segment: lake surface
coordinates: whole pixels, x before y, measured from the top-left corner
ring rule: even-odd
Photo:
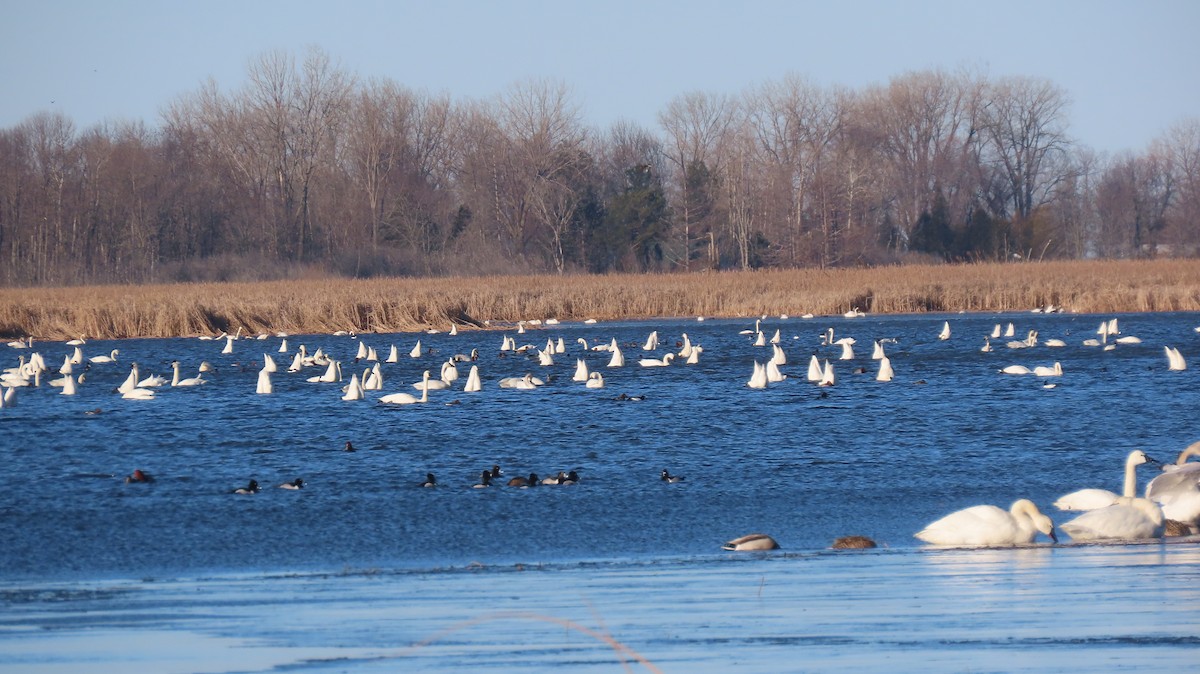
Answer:
[[[738,332],[755,326],[752,320],[662,320],[436,335],[288,336],[291,353],[302,344],[340,359],[348,379],[360,340],[384,356],[395,343],[401,362],[383,365],[384,387],[361,401],[341,401],[341,384],[305,382],[323,368],[289,374],[279,338],[226,342],[191,339],[96,341],[83,346],[86,357],[119,349],[118,363],[92,365],[76,397],[49,386],[18,390],[18,406],[0,410],[0,533],[1,671],[258,671],[277,666],[307,670],[524,670],[613,671],[621,666],[609,645],[551,620],[568,621],[611,635],[665,671],[816,671],[858,666],[957,671],[1172,669],[1200,653],[1200,545],[1193,541],[1116,546],[1041,545],[1019,550],[928,550],[911,536],[925,524],[960,507],[1030,498],[1059,523],[1070,518],[1049,505],[1063,493],[1090,486],[1119,491],[1125,455],[1136,447],[1165,462],[1198,437],[1200,314],[1117,315],[1122,332],[1142,339],[1109,351],[1081,345],[1107,316],[1017,313],[763,320],[767,338],[779,329],[789,378],[760,391],[746,387],[754,363],[772,355]],[[451,391],[432,391],[426,405],[378,405],[379,395],[406,390],[449,357],[478,348],[483,392],[463,393],[468,363]],[[136,360],[142,374],[169,374],[172,359],[191,377],[202,360],[215,366],[204,387],[160,389],[154,401],[124,400],[114,392]],[[472,489],[482,470],[497,463],[508,476],[578,470],[580,484],[566,487]],[[660,358],[686,334],[704,349],[697,364],[641,369],[642,344],[652,329],[661,337]],[[1068,343],[1068,347],[978,350],[996,322]],[[498,351],[504,334],[538,347],[561,336],[567,349],[546,368],[535,357]],[[784,548],[777,553],[724,554],[720,543],[756,530],[772,534]],[[838,385],[819,389],[804,379],[811,353],[834,363]],[[827,551],[834,537],[868,535],[883,547],[867,553]],[[605,376],[606,388],[593,391],[570,379],[579,356]],[[877,383],[870,345],[883,337],[896,379]],[[280,362],[271,396],[254,394],[264,351]],[[1003,365],[1050,366],[1059,361],[1062,378],[1000,375]],[[592,345],[618,339],[628,364],[606,369],[609,353],[583,351],[579,337]],[[530,372],[549,381],[537,390],[500,389],[498,379]],[[829,328],[857,340],[852,361],[819,338]],[[34,343],[54,370],[72,350],[60,343]],[[1178,347],[1194,369],[1168,373],[1163,345]],[[265,488],[253,497],[230,493],[253,477]],[[156,476],[154,484],[124,484],[135,467]],[[309,484],[299,492],[274,488],[298,477]],[[417,339],[433,352],[416,359],[407,356]],[[687,478],[673,485],[658,479],[663,468]],[[438,475],[437,489],[418,488],[427,471]],[[950,340],[936,339],[944,320],[952,325]],[[1143,465],[1140,486],[1157,472]],[[7,350],[5,368],[22,352]]]

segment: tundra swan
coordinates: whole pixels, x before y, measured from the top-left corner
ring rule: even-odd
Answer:
[[[583,359],[577,359],[576,368],[573,375],[572,380],[578,382],[583,381],[587,381],[589,377],[589,372],[586,363]]]
[[[1050,518],[1042,514],[1032,502],[1025,498],[1013,503],[1008,511],[992,505],[978,505],[954,512],[928,525],[914,536],[920,540],[937,545],[980,546],[1008,546],[1032,543],[1039,531],[1057,542],[1053,524]]]
[[[1062,376],[1063,373],[1060,362],[1055,362],[1054,366],[1050,367],[1046,366],[1038,366],[1034,368],[1032,372],[1035,376],[1042,377]]]
[[[985,343],[983,347],[981,347],[980,351],[986,353],[993,351],[989,338],[985,337]]]
[[[1165,531],[1165,518],[1162,510],[1156,503],[1144,498],[1123,497],[1118,498],[1116,503],[1103,508],[1089,511],[1062,525],[1061,529],[1077,541],[1106,540],[1135,540],[1161,538]]]
[[[1043,345],[1047,347],[1059,348],[1067,346],[1064,340],[1055,338],[1044,340]]]
[[[597,389],[604,388],[604,380],[602,374],[597,371],[590,373],[585,385],[588,389]]]
[[[359,376],[357,375],[353,375],[345,393],[342,397],[342,400],[347,401],[361,400],[364,399],[364,391],[360,383]]]
[[[662,359],[643,358],[638,361],[642,367],[663,367],[668,366],[675,357],[675,353],[666,353]]]
[[[77,389],[73,374],[68,374],[64,376],[66,380],[59,395],[77,395]]]
[[[113,349],[108,356],[101,355],[89,358],[89,361],[93,363],[110,363],[116,361],[119,350],[117,349]]]
[[[1200,441],[1191,445],[1181,452],[1175,464],[1164,466],[1164,473],[1151,480],[1145,489],[1145,497],[1159,504],[1166,518],[1182,522],[1195,529],[1200,525],[1200,463],[1186,463],[1191,456],[1200,456]]]
[[[841,341],[842,353],[839,360],[852,360],[854,357],[854,352],[852,344],[854,342],[848,341],[844,341],[838,340]]]
[[[155,395],[154,389],[134,388],[122,394],[122,398],[134,400],[146,400],[153,399]]]
[[[642,347],[642,350],[647,351],[652,351],[657,350],[659,344],[658,331],[653,331],[648,337],[645,343]]]
[[[820,381],[818,382],[818,386],[834,386],[836,383],[836,377],[834,369],[829,360],[826,360]]]
[[[787,359],[785,351],[777,344],[772,344],[773,351],[773,355],[771,362],[776,365],[787,365]]]
[[[464,392],[479,392],[482,388],[477,365],[472,365],[468,375],[467,381],[464,387]]]
[[[256,389],[256,394],[269,394],[273,393],[273,385],[270,378],[271,371],[265,367],[259,371]]]
[[[422,354],[422,348],[420,339],[418,340],[415,345],[410,351],[409,355],[413,358],[419,358]]]
[[[722,546],[722,550],[733,551],[759,551],[774,550],[780,547],[776,541],[768,535],[759,533],[754,533],[731,540]]]
[[[1121,496],[1132,497],[1136,495],[1136,467],[1147,462],[1148,458],[1142,450],[1133,450],[1127,455],[1124,470],[1123,494],[1118,494],[1107,490],[1091,488],[1079,490],[1060,497],[1053,505],[1060,510],[1071,511],[1093,510],[1111,505]]]
[[[784,381],[787,377],[780,371],[778,366],[774,360],[766,361],[765,370],[768,382],[772,383]]]
[[[885,356],[880,361],[879,369],[876,380],[882,382],[890,382],[894,376],[894,372],[889,358]]]
[[[399,361],[398,350],[394,344],[390,346],[389,354],[385,361],[387,363],[396,363]]]
[[[822,369],[819,361],[816,355],[812,355],[809,364],[807,372],[807,381],[818,382],[822,379]]]
[[[1163,346],[1168,360],[1168,371],[1183,371],[1187,369],[1186,362],[1178,349],[1167,346]]]
[[[623,367],[625,364],[625,360],[623,355],[614,338],[613,342],[610,348],[612,355],[608,364],[608,367]]]
[[[998,339],[1002,336],[1000,324],[995,324],[993,329],[991,333],[989,337]]]
[[[122,384],[118,387],[117,391],[123,394],[127,393],[137,387],[140,378],[139,375],[137,363],[135,361],[131,366],[129,373],[127,377]]]
[[[938,336],[938,339],[944,341],[949,339],[951,335],[951,330],[948,321],[943,323],[943,327],[941,331]]]
[[[1030,374],[1031,370],[1027,367],[1022,365],[1010,365],[1003,368],[1000,372],[1004,374],[1019,375]]]
[[[429,387],[421,386],[422,396],[418,398],[408,393],[402,392],[386,395],[380,398],[379,403],[403,405],[428,402],[428,395]],[[427,369],[423,374],[423,381],[428,384],[430,373]]]
[[[751,377],[747,384],[748,387],[756,389],[762,389],[767,387],[768,379],[765,367],[755,360]]]
[[[199,376],[191,378],[180,378],[180,367],[178,361],[172,361],[173,377],[171,383],[171,387],[182,386],[194,386],[206,383],[206,381]]]
[[[263,353],[263,368],[270,373],[275,373],[278,369],[277,364],[273,357],[266,353]]]
[[[872,355],[872,360],[879,360],[885,358],[885,352],[882,343],[878,340],[874,340],[873,350]]]

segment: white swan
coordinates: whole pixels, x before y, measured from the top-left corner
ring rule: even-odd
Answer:
[[[359,375],[353,375],[350,382],[346,388],[345,394],[341,397],[343,401],[351,401],[364,399],[365,395],[359,379]]]
[[[772,337],[769,341],[772,344],[779,344],[781,340],[780,332],[777,328]]]
[[[889,358],[885,356],[880,361],[879,369],[876,380],[882,382],[891,382],[894,376],[894,372]]]
[[[89,358],[89,361],[93,363],[107,363],[116,362],[119,351],[118,349],[113,349],[108,356],[101,355]]]
[[[181,379],[180,374],[180,366],[177,360],[172,362],[173,376],[171,383],[171,387],[184,386],[194,386],[206,383],[206,381],[200,377],[187,378]]]
[[[467,380],[464,386],[464,392],[478,392],[482,390],[481,382],[477,365],[472,365],[468,375]]]
[[[368,356],[368,351],[366,345],[363,341],[359,341],[357,349],[355,358],[360,359],[364,359]]]
[[[542,383],[540,379],[535,381],[531,374],[527,374],[522,377],[510,377],[501,379],[499,383],[500,388],[523,390],[532,390]]]
[[[281,343],[276,353],[287,353],[289,349],[288,350],[288,345],[286,337],[285,339],[282,339]]]
[[[1187,368],[1185,360],[1178,349],[1164,345],[1164,349],[1168,360],[1168,371],[1185,371]]]
[[[833,366],[831,365],[830,361],[826,360],[820,381],[818,382],[818,386],[834,386],[836,383],[836,377]]]
[[[379,399],[379,403],[401,405],[428,402],[428,397],[429,387],[425,386],[420,386],[422,393],[420,398],[404,392],[390,394],[384,396]],[[427,369],[423,374],[423,382],[428,383],[430,377],[430,373]]]
[[[135,362],[131,364],[130,372],[122,384],[118,387],[117,391],[123,394],[127,393],[137,387],[138,382],[140,378],[139,375],[137,363]]]
[[[259,373],[256,388],[256,394],[269,394],[273,393],[273,385],[270,378],[271,371],[265,367],[259,371]]]
[[[703,351],[702,346],[698,345],[690,346],[690,354],[686,358],[685,363],[691,365],[698,364],[700,355]]]
[[[839,360],[852,360],[855,356],[852,344],[852,341],[844,341],[840,340],[842,348],[842,353]]]
[[[263,369],[270,373],[277,372],[278,369],[277,364],[273,357],[266,353],[263,353]]]
[[[1039,531],[1057,542],[1052,521],[1038,510],[1035,504],[1025,498],[1013,503],[1008,511],[992,505],[978,505],[954,512],[930,524],[914,535],[917,539],[937,545],[978,546],[1009,546],[1033,543]]]
[[[398,350],[394,344],[390,346],[388,357],[385,360],[386,363],[396,363],[399,361]]]
[[[882,359],[886,356],[882,343],[878,340],[874,340],[873,350],[872,355],[872,360],[878,360]]]
[[[777,344],[772,344],[773,351],[773,355],[771,362],[778,366],[787,365],[787,357],[785,351]]]
[[[60,395],[77,395],[77,390],[76,383],[73,375],[67,374],[65,377],[65,381],[63,385],[63,389],[60,393]]]
[[[662,359],[655,359],[647,358],[639,359],[638,363],[643,367],[663,367],[668,366],[675,357],[675,353],[666,353]]]
[[[1143,450],[1133,450],[1127,456],[1125,463],[1123,489],[1122,495],[1108,490],[1092,488],[1077,490],[1061,497],[1052,504],[1060,510],[1069,511],[1082,511],[1099,509],[1111,505],[1121,496],[1132,497],[1136,496],[1136,466],[1146,463],[1148,459]]]
[[[652,351],[657,350],[659,344],[658,331],[653,331],[648,337],[645,343],[642,347],[642,350],[647,351]]]
[[[423,377],[423,381],[412,384],[413,388],[420,390],[432,389],[433,390],[444,390],[450,388],[450,383],[441,379],[431,379],[427,377]]]
[[[819,382],[822,377],[822,367],[816,355],[812,355],[809,364],[807,372],[807,380],[813,382]]]
[[[687,333],[682,333],[682,346],[678,354],[679,358],[688,359],[692,356],[693,346]]]
[[[993,351],[989,338],[985,337],[985,343],[983,347],[981,347],[980,351],[986,353]]]
[[[122,394],[122,398],[134,400],[146,400],[153,399],[155,395],[155,391],[152,389],[135,388]]]
[[[766,361],[765,369],[768,382],[775,383],[786,380],[787,376],[782,373],[774,360]]]
[[[1044,340],[1043,345],[1047,347],[1058,348],[1065,347],[1066,343],[1064,340],[1055,338]]]
[[[1003,336],[1006,337],[1011,337],[1015,335],[1015,329],[1014,325],[1010,321],[1007,326]]]
[[[382,390],[383,386],[383,378],[381,368],[379,363],[375,362],[373,366],[369,371],[369,376],[364,376],[363,389],[375,391]]]
[[[1032,373],[1036,376],[1043,377],[1047,377],[1062,376],[1063,373],[1060,362],[1056,362],[1052,367],[1044,366],[1038,366],[1034,368]]]
[[[992,338],[999,338],[1002,336],[1000,324],[995,324],[993,329],[989,336]]]
[[[943,327],[941,331],[938,336],[938,339],[944,341],[949,339],[951,335],[951,330],[948,321],[943,323]]]
[[[455,361],[451,359],[441,366],[441,379],[451,384],[459,378],[459,373]]]
[[[598,372],[591,372],[585,384],[586,388],[593,389],[597,389],[604,388],[605,383],[602,374]]]
[[[409,354],[411,358],[419,358],[422,354],[422,347],[419,339],[411,350]]]
[[[1161,538],[1165,530],[1165,518],[1161,509],[1156,503],[1144,498],[1123,497],[1117,499],[1116,503],[1103,508],[1089,511],[1062,525],[1061,529],[1077,541],[1108,540],[1136,540]]]
[[[748,387],[756,389],[763,389],[767,387],[768,381],[765,367],[755,360],[751,377],[747,384]]]
[[[623,355],[614,338],[610,348],[612,355],[608,364],[608,367],[623,367],[625,364],[625,360]]]
[[[1166,518],[1186,523],[1194,530],[1200,527],[1200,463],[1186,463],[1191,456],[1200,456],[1200,441],[1191,445],[1180,453],[1175,464],[1164,466],[1164,473],[1151,480],[1146,487],[1145,497],[1159,504]]]
[[[586,363],[583,359],[577,359],[576,368],[572,377],[572,381],[581,382],[587,381],[589,377],[589,372]]]
[[[1000,372],[1004,374],[1019,375],[1030,374],[1031,370],[1027,367],[1022,365],[1011,365],[1003,368]]]
[[[759,347],[763,347],[766,345],[766,341],[765,334],[761,332],[758,332],[755,340],[753,346]]]

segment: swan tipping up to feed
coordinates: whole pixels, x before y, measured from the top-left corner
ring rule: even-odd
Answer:
[[[768,383],[768,379],[765,366],[755,360],[751,377],[747,384],[748,387],[756,389],[763,389],[767,387]]]
[[[944,341],[949,339],[951,335],[951,330],[948,321],[943,323],[943,327],[941,331],[938,336],[938,339]]]
[[[894,372],[889,358],[885,356],[879,361],[879,369],[876,380],[882,382],[891,382],[894,376]]]
[[[731,540],[722,546],[722,550],[733,551],[762,551],[779,549],[779,545],[773,538],[768,535],[759,533],[754,533]]]
[[[589,377],[589,372],[586,363],[583,359],[577,359],[576,369],[572,377],[572,381],[587,381]]]
[[[482,390],[481,382],[477,365],[472,365],[468,375],[467,381],[463,388],[464,392],[478,392]]]
[[[271,371],[264,367],[259,372],[256,388],[256,394],[269,394],[273,393],[273,385],[270,378]]]
[[[1057,542],[1052,521],[1038,510],[1035,504],[1025,498],[1013,503],[1008,511],[992,505],[978,505],[954,512],[928,525],[914,536],[920,540],[937,545],[974,546],[1006,546],[1028,544],[1033,542],[1039,531]]]
[[[1168,371],[1185,371],[1187,368],[1185,360],[1178,349],[1167,346],[1163,346],[1168,360]]]

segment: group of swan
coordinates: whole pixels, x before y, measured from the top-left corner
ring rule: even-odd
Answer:
[[[1168,533],[1167,525],[1173,521],[1181,525],[1177,533],[1183,534],[1200,532],[1200,463],[1188,463],[1189,458],[1200,455],[1200,441],[1181,452],[1175,464],[1167,467],[1147,485],[1144,498],[1136,495],[1136,468],[1150,460],[1142,450],[1134,450],[1126,457],[1122,495],[1100,489],[1083,489],[1060,497],[1053,505],[1060,510],[1085,512],[1058,527],[1075,541],[1128,541],[1160,538]],[[1014,502],[1008,511],[989,505],[974,506],[948,515],[932,523],[917,533],[916,538],[937,545],[980,546],[1006,546],[1032,543],[1039,531],[1057,542],[1052,521],[1029,500],[1023,499]]]

